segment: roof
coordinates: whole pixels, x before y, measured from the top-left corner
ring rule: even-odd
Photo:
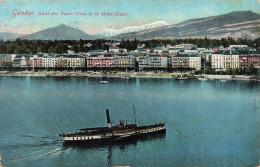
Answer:
[[[107,50],[89,50],[88,53],[94,53],[101,52],[105,52]]]
[[[140,48],[136,50],[140,51],[148,51],[146,49]]]
[[[104,57],[113,57],[113,54],[104,54]]]
[[[182,48],[169,48],[169,50],[182,50]]]
[[[159,50],[160,49],[161,51],[162,47],[158,46],[153,49],[158,49]]]
[[[69,55],[71,54],[67,55],[68,54],[64,55],[56,55],[56,57],[60,57],[73,58],[86,58],[84,56],[78,55]]]
[[[212,54],[223,54],[224,51],[222,50],[219,51]]]
[[[176,58],[177,57],[201,57],[199,55],[189,54],[179,54],[174,56],[172,56]]]
[[[238,54],[248,54],[248,51],[246,50],[237,50]]]
[[[110,48],[115,49],[119,49],[119,47],[117,46],[113,46]]]
[[[98,57],[98,55],[90,55],[87,57]]]
[[[28,58],[33,56],[34,55],[22,54],[17,54],[19,55],[15,56],[15,58],[22,58],[23,57]]]
[[[117,54],[114,56],[133,56],[133,54]]]
[[[235,50],[226,50],[222,53],[225,55],[238,55],[238,52]]]
[[[159,55],[155,54],[157,55],[149,55],[149,57],[166,57],[170,58],[171,56],[165,54]]]
[[[260,53],[256,51],[248,51],[248,54],[252,56],[260,56]]]

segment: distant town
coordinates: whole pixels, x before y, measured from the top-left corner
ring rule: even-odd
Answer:
[[[34,41],[35,47],[33,48],[33,41],[23,40],[18,39],[15,41],[0,42],[0,69],[10,71],[32,70],[35,71],[43,70],[47,71],[66,70],[96,71],[105,72],[118,71],[151,72],[181,72],[195,74],[220,74],[239,75],[244,74],[251,75],[255,75],[259,74],[260,68],[260,47],[255,44],[252,40],[249,45],[245,44],[237,44],[239,40],[234,40],[233,44],[231,38],[227,39],[225,44],[214,47],[211,45],[214,40],[205,38],[201,42],[208,42],[200,45],[205,45],[210,47],[199,47],[198,45],[184,42],[192,41],[192,39],[182,40],[175,42],[168,40],[132,41],[84,41],[64,42],[57,42],[44,49],[48,52],[50,52],[52,47],[61,47],[55,51],[60,53],[42,53],[41,44],[50,42],[42,41]],[[16,48],[13,52],[32,52],[27,48],[31,48],[35,53],[4,53]],[[23,51],[20,47],[24,46]],[[174,46],[170,43],[176,43]],[[222,40],[218,40],[220,44]],[[36,53],[38,49],[40,53]],[[247,39],[244,40],[248,43]],[[26,47],[26,41],[28,44]],[[8,49],[8,47],[14,47]],[[156,47],[151,47],[153,45]]]

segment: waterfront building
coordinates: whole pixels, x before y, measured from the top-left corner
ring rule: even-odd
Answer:
[[[220,52],[213,53],[211,56],[211,68],[214,69],[222,69],[224,68],[224,64],[223,53],[225,51],[218,51]]]
[[[231,50],[219,51],[219,52],[212,54],[211,61],[211,65],[213,69],[218,69],[222,70],[231,69],[235,69],[239,68],[239,56],[237,51],[233,49]]]
[[[13,61],[12,63],[12,67],[17,68],[26,68],[30,66],[30,58],[32,55],[23,54],[19,54],[15,56]]]
[[[224,60],[224,69],[235,69],[239,68],[239,56],[236,50],[226,50],[223,52]]]
[[[48,54],[37,54],[39,55],[34,55],[31,57],[30,58],[30,67],[35,68],[39,68],[43,67],[43,56]]]
[[[149,65],[148,60],[148,54],[143,54],[139,55],[136,59],[136,62],[137,60],[139,70],[144,70],[142,69],[148,68]]]
[[[201,57],[198,55],[196,55],[192,54],[191,56],[190,54],[189,64],[189,68],[197,70],[200,70],[201,68]]]
[[[86,66],[86,61],[85,57],[80,55],[74,54],[73,55],[67,54],[62,54],[60,55],[44,55],[42,58],[42,67],[47,68],[85,68]]]
[[[42,67],[47,68],[52,68],[56,67],[57,60],[56,55],[44,55],[42,59]]]
[[[155,54],[157,55],[149,55],[148,58],[148,68],[167,68],[171,67],[171,56],[165,54],[159,55]]]
[[[244,52],[238,51],[239,53],[239,66],[241,69],[245,69],[251,66],[255,68],[260,69],[260,53],[259,53],[255,51],[248,51]]]
[[[115,57],[114,61],[115,63],[115,67],[118,68],[134,68],[135,63],[135,59],[133,54],[128,53],[124,54],[123,53],[121,54],[117,54],[113,57]]]
[[[115,59],[114,54],[94,54],[87,57],[87,68],[115,68]]]
[[[57,58],[57,62],[61,60],[66,60],[66,63],[65,63],[67,68],[85,68],[86,66],[86,60],[84,56],[76,55],[58,55]]]
[[[201,57],[199,55],[195,54],[182,53],[184,54],[179,54],[175,56],[172,57],[172,68],[175,69],[191,69],[200,70],[201,68]]]
[[[187,54],[179,54],[177,55],[172,57],[172,68],[175,69],[185,69],[189,68],[189,55]]]
[[[17,54],[0,54],[0,67],[11,67],[12,65],[12,63],[16,55]]]

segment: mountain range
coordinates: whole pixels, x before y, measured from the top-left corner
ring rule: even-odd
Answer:
[[[8,40],[15,40],[15,39],[23,37],[25,35],[20,34],[5,32],[0,32],[0,39],[5,41]]]
[[[251,11],[236,11],[227,14],[209,17],[196,19],[192,19],[182,22],[178,24],[174,24],[158,28],[131,33],[123,34],[118,35],[113,37],[112,39],[132,39],[136,38],[142,40],[148,39],[179,38],[199,38],[207,36],[214,38],[219,38],[231,36],[235,38],[247,38],[254,39],[260,37],[260,15]]]
[[[52,40],[77,40],[81,39],[85,40],[100,39],[112,39],[116,40],[129,39],[138,39],[142,40],[151,39],[160,39],[183,38],[203,38],[206,36],[213,38],[219,38],[231,36],[235,38],[247,38],[254,39],[260,37],[260,15],[251,11],[236,11],[230,13],[214,16],[202,18],[194,19],[187,20],[177,24],[170,24],[165,21],[159,21],[152,23],[139,26],[130,26],[120,29],[105,29],[95,34],[90,35],[79,29],[63,24],[52,28],[48,28],[31,34],[25,35],[2,32],[0,32],[0,39],[7,40],[13,40],[18,37],[24,39],[33,40],[31,39]]]

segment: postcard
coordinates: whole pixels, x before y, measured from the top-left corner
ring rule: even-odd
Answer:
[[[260,155],[260,0],[114,0],[0,0],[0,167],[22,166],[132,166],[176,166],[199,167],[206,166],[231,167],[246,166],[259,167]]]

